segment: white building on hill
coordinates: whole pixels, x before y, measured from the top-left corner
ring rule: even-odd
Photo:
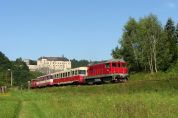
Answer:
[[[39,70],[41,69],[45,69],[45,68],[49,69],[50,72],[50,70],[55,71],[66,70],[71,68],[71,61],[68,59],[64,57],[40,57],[37,62],[37,65]]]

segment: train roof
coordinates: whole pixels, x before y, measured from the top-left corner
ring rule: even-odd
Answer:
[[[83,70],[84,68],[84,70],[88,68],[86,67],[77,67],[79,68],[74,68],[61,71],[53,73],[50,74],[52,75],[60,73],[63,73],[76,70]]]
[[[111,60],[106,60],[98,62],[90,63],[89,66],[100,64],[114,62],[124,62],[122,63],[126,62],[122,59],[109,59]]]
[[[111,59],[106,62],[126,62],[122,59]]]

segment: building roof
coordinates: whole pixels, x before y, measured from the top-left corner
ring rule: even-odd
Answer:
[[[47,59],[49,61],[68,61],[70,60],[64,57],[43,57],[45,56],[41,57],[37,60]]]

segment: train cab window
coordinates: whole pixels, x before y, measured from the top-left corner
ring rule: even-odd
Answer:
[[[62,77],[65,77],[65,73],[64,72]]]
[[[118,63],[118,67],[122,67],[122,63]]]
[[[85,75],[86,74],[86,70],[79,70],[79,74],[84,74]]]
[[[110,68],[110,63],[106,63],[105,66],[106,68]]]
[[[113,68],[117,67],[117,64],[116,63],[112,63],[112,67],[115,67]]]
[[[125,68],[127,67],[127,64],[126,63],[122,63],[122,67]]]

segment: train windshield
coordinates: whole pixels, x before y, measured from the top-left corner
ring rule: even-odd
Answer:
[[[114,68],[117,67],[117,63],[112,63],[112,67]]]
[[[86,70],[79,70],[79,74],[86,74]]]
[[[127,64],[126,63],[122,63],[122,67],[125,68],[127,67]]]

